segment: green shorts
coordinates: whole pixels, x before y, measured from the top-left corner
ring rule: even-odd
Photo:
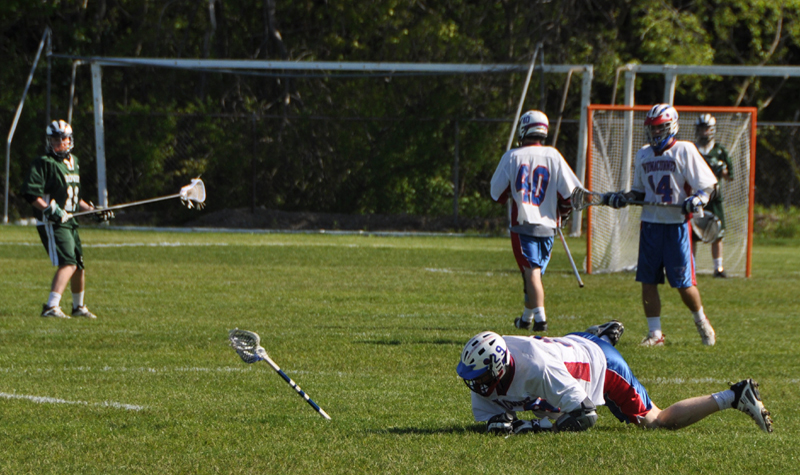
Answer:
[[[70,265],[76,265],[78,269],[84,269],[84,262],[82,248],[77,227],[56,225],[52,223],[47,223],[37,226],[38,234],[53,265],[60,267]]]

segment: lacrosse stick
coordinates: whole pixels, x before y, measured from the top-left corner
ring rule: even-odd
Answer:
[[[321,408],[303,391],[297,385],[292,379],[288,377],[272,359],[268,355],[265,350],[260,344],[260,339],[259,335],[253,332],[236,329],[232,329],[229,333],[230,346],[234,349],[244,362],[251,364],[261,360],[265,361],[310,405],[323,417],[327,420],[331,420],[330,416]]]
[[[604,194],[592,192],[579,187],[576,187],[571,197],[573,209],[579,211],[593,205],[603,205],[603,198]],[[625,200],[625,203],[629,205],[666,207],[671,208],[683,208],[682,204],[651,202],[632,200]],[[696,214],[700,217],[703,218],[703,210],[701,207]]]
[[[721,220],[711,212],[706,212],[703,216],[698,215],[692,219],[692,228],[697,236],[701,239],[703,243],[710,243],[716,241],[720,234],[721,230]]]
[[[179,193],[155,198],[132,202],[113,206],[74,213],[71,215],[74,217],[118,209],[141,205],[154,202],[176,198],[180,198],[183,204],[190,209],[194,207],[198,209],[202,209],[206,198],[206,194],[203,181],[199,178],[194,178],[189,185],[182,187]]]
[[[584,284],[581,278],[573,258],[567,244],[562,232],[560,226],[557,226],[557,232],[567,255],[575,276],[580,288],[584,288]]]

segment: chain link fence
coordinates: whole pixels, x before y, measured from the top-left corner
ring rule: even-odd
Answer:
[[[490,177],[505,147],[511,125],[509,119],[432,117],[364,118],[195,113],[187,114],[107,110],[104,116],[107,178],[110,205],[173,194],[194,177],[201,176],[207,185],[209,211],[241,208],[357,214],[413,214],[425,216],[480,217],[502,217],[506,209],[493,203],[488,194]],[[763,206],[798,206],[798,169],[800,162],[800,124],[775,123],[758,125],[755,202]],[[12,145],[10,221],[30,215],[29,207],[20,194],[23,179],[31,160],[43,150],[45,115],[41,109],[24,116]],[[83,198],[98,202],[93,116],[89,111],[74,114],[75,153],[80,159]],[[181,223],[198,215],[182,212],[182,208],[169,201],[129,209],[124,213],[132,220],[154,223]],[[574,119],[562,122],[557,146],[572,168],[576,165],[579,123]],[[0,126],[9,127],[8,114],[4,114]],[[67,114],[54,111],[53,119]],[[551,131],[557,120],[551,116]]]

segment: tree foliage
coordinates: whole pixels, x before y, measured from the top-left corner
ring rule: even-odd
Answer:
[[[480,215],[503,213],[487,199],[488,180],[504,147],[524,79],[523,74],[411,77],[396,75],[353,77],[337,74],[307,76],[226,74],[157,68],[103,68],[109,163],[114,199],[140,198],[183,182],[189,174],[203,173],[221,200],[211,207],[257,205],[284,209],[368,213],[450,214],[455,186],[463,214]],[[0,123],[7,131],[44,29],[51,28],[53,52],[60,55],[327,61],[482,63],[528,64],[536,44],[542,42],[545,61],[551,64],[594,64],[592,103],[607,103],[622,90],[614,90],[617,69],[628,63],[667,64],[793,65],[799,63],[800,1],[736,0],[668,1],[550,0],[479,2],[472,0],[292,0],[167,0],[50,0],[42,2],[7,0],[0,5],[0,53],[5,60],[0,73]],[[791,121],[799,109],[792,99],[800,87],[797,80],[776,78],[680,77],[675,102],[680,104],[743,105],[760,107],[760,121]],[[46,109],[45,63],[38,68],[14,142],[11,178],[13,195],[31,158],[40,152]],[[770,130],[759,150],[759,176],[790,168],[796,134]],[[76,125],[86,168],[92,166],[91,90],[88,68],[78,69],[74,119],[88,123]],[[553,119],[561,106],[564,75],[535,76],[525,107],[543,107]],[[52,60],[53,115],[66,116],[72,64],[66,59]],[[576,78],[567,100],[560,147],[575,150],[579,100]],[[756,198],[766,204],[786,201],[784,190],[796,188],[793,172],[765,181]],[[637,80],[636,103],[660,102],[664,90],[661,78],[642,76]],[[452,181],[456,145],[459,162],[458,183]]]

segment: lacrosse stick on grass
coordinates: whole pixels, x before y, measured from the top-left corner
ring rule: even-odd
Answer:
[[[298,387],[296,383],[283,372],[280,368],[269,356],[260,344],[260,339],[259,335],[253,332],[236,329],[232,329],[229,333],[230,346],[234,349],[244,362],[250,364],[260,361],[265,361],[310,405],[323,417],[327,420],[331,420],[330,416],[321,408],[303,391]]]
[[[98,208],[90,210],[71,214],[73,217],[130,207],[169,199],[180,198],[183,204],[189,209],[193,208],[202,209],[206,198],[206,194],[203,181],[199,178],[194,178],[189,185],[183,186],[178,193],[170,195],[133,202],[102,208]]]

